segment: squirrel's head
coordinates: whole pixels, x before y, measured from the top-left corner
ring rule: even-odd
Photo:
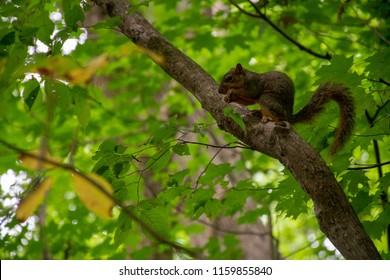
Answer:
[[[229,89],[243,87],[245,83],[245,72],[241,64],[237,64],[235,68],[230,69],[224,76],[220,84],[218,91],[221,94],[225,94],[227,93]]]

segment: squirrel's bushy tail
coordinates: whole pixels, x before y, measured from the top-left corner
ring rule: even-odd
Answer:
[[[316,115],[323,110],[325,104],[332,100],[336,101],[338,103],[340,110],[340,121],[338,127],[335,132],[334,142],[329,153],[333,154],[342,148],[342,147],[348,139],[353,131],[355,119],[355,110],[353,98],[348,88],[341,84],[326,83],[318,87],[308,104],[293,116],[292,123],[303,122],[309,122]]]

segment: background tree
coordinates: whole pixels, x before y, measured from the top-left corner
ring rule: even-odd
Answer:
[[[2,177],[2,258],[173,258],[181,257],[236,258],[340,258],[319,229],[312,209],[313,203],[286,169],[269,155],[279,158],[269,137],[285,133],[276,131],[273,126],[260,126],[254,118],[245,119],[248,134],[244,134],[242,119],[230,110],[225,118],[220,112],[225,105],[217,92],[214,80],[164,40],[147,40],[154,31],[143,18],[136,14],[126,17],[126,1],[95,1],[111,18],[90,22],[98,13],[87,13],[91,4],[77,1],[17,3],[13,1],[1,6],[0,44],[2,48],[0,112],[2,130],[0,157]],[[295,126],[296,131],[322,154],[382,256],[388,258],[386,229],[389,223],[388,190],[388,87],[389,27],[386,21],[390,11],[388,3],[380,2],[339,4],[338,0],[300,5],[280,1],[251,3],[246,1],[227,3],[207,1],[142,1],[133,5],[129,12],[141,11],[155,28],[217,79],[238,62],[254,71],[261,72],[277,69],[288,73],[294,81],[297,91],[295,111],[308,101],[314,74],[317,78],[313,87],[326,80],[339,81],[353,88],[358,113],[357,126],[351,143],[333,159],[329,159],[327,151],[337,119],[331,106],[311,125]],[[24,223],[18,222],[27,214],[21,211],[14,215],[20,197],[30,193],[24,201],[35,202],[31,197],[45,195],[44,188],[50,188],[40,209]],[[111,204],[103,198],[97,200],[98,209],[87,210],[91,202],[79,192],[86,189],[106,189],[116,204],[112,219],[104,220],[99,217],[109,217]],[[293,132],[286,137],[277,138],[279,145],[292,148],[306,144]],[[237,143],[237,139],[219,130],[214,117],[219,125],[245,143]],[[123,34],[129,36],[136,45],[148,42],[143,48],[135,47]],[[289,169],[298,165],[279,159]],[[167,77],[156,64],[160,66],[180,84]],[[74,51],[69,51],[70,40],[77,43]],[[252,142],[250,135],[259,135],[259,141]],[[186,92],[182,85],[194,94],[198,101]],[[24,202],[28,214],[34,208]],[[233,106],[237,112],[247,112],[243,108]],[[199,103],[210,112],[211,116],[201,109]],[[45,175],[52,183],[40,180]],[[317,201],[303,184],[317,206]],[[252,151],[253,147],[266,154]],[[25,151],[38,150],[35,154]],[[115,32],[117,24],[121,32]]]

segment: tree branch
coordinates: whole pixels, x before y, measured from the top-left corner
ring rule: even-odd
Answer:
[[[138,13],[127,14],[131,4],[126,0],[92,0],[110,16],[118,16],[122,20],[119,27],[125,35],[131,39],[134,43],[163,58],[162,60],[155,61],[164,71],[190,91],[217,122],[220,128],[233,135],[253,149],[277,159],[291,172],[302,187],[310,196],[314,202],[316,215],[321,229],[346,259],[382,259],[372,241],[368,236],[343,191],[326,164],[319,154],[306,142],[301,139],[288,125],[283,126],[270,122],[263,125],[256,116],[250,114],[249,109],[236,105],[229,105],[224,102],[222,96],[217,93],[218,86],[211,76],[197,64],[179,50],[153,28],[149,22]],[[230,118],[224,116],[224,109],[228,106],[233,106],[236,111],[243,115],[246,128],[246,132]]]
[[[211,223],[205,220],[199,219],[198,222],[199,223],[212,228],[216,230],[221,232],[235,234],[239,235],[243,235],[260,236],[258,237],[265,236],[270,236],[274,239],[276,239],[272,236],[272,232],[269,231],[265,232],[259,232],[247,231],[243,231],[231,229],[225,229],[217,225]]]
[[[378,82],[382,83],[388,86],[390,86],[390,82],[387,81],[382,78],[381,79],[380,77]]]
[[[254,3],[249,0],[248,1],[256,11],[256,14],[250,13],[243,9],[236,3],[232,0],[228,1],[233,5],[241,12],[249,16],[259,18],[263,20],[279,33],[285,38],[299,48],[299,49],[304,51],[316,57],[329,60],[331,59],[331,55],[328,53],[324,54],[320,54],[304,46],[300,43],[294,39],[281,29],[275,24],[263,13],[260,10]]]
[[[390,164],[390,161],[386,161],[388,162],[379,163],[375,164],[367,165],[356,167],[349,167],[348,170],[364,170],[368,169],[377,168],[377,167],[386,165]]]
[[[370,81],[378,83],[382,83],[388,86],[390,86],[390,82],[387,81],[382,78],[379,78],[379,80],[371,79],[367,79]]]

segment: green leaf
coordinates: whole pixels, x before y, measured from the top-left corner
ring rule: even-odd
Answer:
[[[233,188],[228,190],[228,191],[225,195],[223,201],[223,203],[225,207],[226,215],[232,216],[233,215],[239,211],[241,211],[248,197],[248,192],[246,191],[239,191],[235,188]],[[239,184],[243,181],[241,181],[237,184]]]
[[[30,27],[22,28],[22,32],[26,39],[25,44],[30,40],[32,36],[35,37],[47,45],[51,45],[52,41],[51,35],[52,37],[54,30],[54,23],[51,21],[49,12],[43,9],[37,9],[37,11],[30,17],[29,22]],[[29,35],[28,31],[31,31],[31,34]]]
[[[209,189],[201,188],[196,190],[190,195],[190,196],[185,203],[186,213],[187,216],[192,218],[193,219],[198,219],[201,215],[205,213],[205,206],[208,201],[212,199],[215,192],[213,189]]]
[[[71,98],[70,93],[68,88],[64,83],[54,80],[45,80],[45,91],[48,102],[48,111],[50,116],[54,115],[54,111],[57,106],[63,110],[65,112],[70,109],[71,103]]]
[[[366,68],[367,71],[369,71],[369,76],[373,79],[378,80],[381,78],[389,82],[390,78],[390,67],[389,63],[390,59],[390,48],[384,48],[384,49],[378,52],[372,56],[366,59],[366,61],[370,63],[369,64]]]
[[[211,199],[207,201],[204,207],[206,216],[210,219],[214,219],[215,218],[220,217],[223,207],[222,208],[222,203],[220,200],[216,199]]]
[[[347,58],[344,56],[340,55],[336,55],[332,57],[331,64],[322,66],[321,70],[316,73],[322,73],[322,71],[326,71],[327,74],[335,77],[340,74],[344,74],[348,73],[351,68],[353,64],[353,56]]]
[[[132,225],[133,219],[122,210],[118,217],[117,226],[115,231],[114,240],[114,247],[117,249],[120,245],[124,243],[126,239],[129,235],[132,228]],[[131,211],[134,211],[134,207],[127,208]]]
[[[377,240],[380,240],[387,229],[389,224],[390,224],[390,209],[389,204],[387,204],[383,211],[381,211],[379,215],[378,214],[376,220],[370,221],[362,221],[363,225],[364,225],[366,230],[371,237]]]
[[[343,151],[339,151],[335,156],[332,161],[332,165],[331,167],[332,171],[336,171],[341,172],[347,170],[350,164],[350,153],[351,152],[342,150]]]
[[[101,158],[95,165],[92,170],[92,171],[102,175],[106,172],[108,172],[111,166],[112,166],[118,161],[118,157],[115,155],[111,154]]]
[[[170,178],[167,183],[168,186],[177,186],[182,183],[186,175],[187,176],[189,174],[189,170],[188,169],[184,169],[184,170],[179,171],[170,176]]]
[[[118,154],[122,154],[127,150],[127,146],[118,144],[116,146],[115,144],[114,151],[114,152]]]
[[[240,239],[238,239],[236,235],[230,234],[228,234],[224,236],[224,238],[223,242],[226,247],[230,248],[235,247],[240,245]]]
[[[362,79],[359,75],[355,73],[351,73],[350,70],[353,64],[353,56],[347,58],[341,55],[336,55],[332,57],[331,65],[324,65],[316,72],[316,76],[320,78],[316,82],[316,84],[321,84],[328,81],[333,82],[342,83],[352,87],[356,87],[360,85]]]
[[[263,215],[269,215],[270,213],[266,209],[262,208],[260,208],[253,210],[249,210],[247,211],[237,219],[237,223],[240,224],[246,224],[244,223],[250,224],[258,222],[260,217]]]
[[[132,4],[134,5],[130,8],[129,13],[137,12],[142,6],[149,7],[149,4],[154,1],[156,0],[139,0],[138,3]]]
[[[65,22],[68,27],[72,27],[74,29],[78,27],[78,23],[84,21],[84,13],[80,5],[80,2],[76,1],[62,0],[62,6],[64,10],[64,16]]]
[[[115,16],[102,21],[100,21],[96,24],[91,27],[91,28],[98,29],[110,29],[115,27],[121,22],[121,18],[117,16]]]
[[[112,168],[115,176],[118,177],[125,174],[129,171],[130,167],[130,166],[129,162],[125,161],[118,161],[117,163],[116,161]]]
[[[139,211],[139,216],[142,221],[153,230],[163,238],[167,240],[171,239],[170,238],[170,229],[168,219],[168,215],[163,207],[153,207],[155,208],[147,209],[143,209]],[[146,234],[152,238],[149,232],[145,231],[144,230],[145,234]]]
[[[96,151],[93,157],[94,160],[96,160],[100,158],[112,155],[114,152],[116,144],[114,140],[110,138],[108,138],[101,143],[98,149],[98,151]]]
[[[211,163],[207,168],[205,172],[201,178],[200,178],[199,182],[203,184],[203,185],[207,185],[212,186],[223,180],[225,176],[231,172],[231,171],[235,168],[228,163],[225,163],[217,165]]]
[[[239,113],[235,112],[232,107],[226,107],[224,110],[224,116],[231,117],[242,129],[246,131],[246,127],[244,121]]]
[[[303,191],[297,183],[292,175],[291,175],[279,183],[279,188],[273,191],[273,195],[277,195],[278,199],[275,210],[280,212],[293,219],[297,219],[300,214],[307,213],[309,209],[307,205],[309,198],[307,194]]]
[[[149,247],[142,247],[141,249],[137,250],[130,255],[132,256],[131,259],[134,260],[149,260],[153,254],[154,252],[155,254],[155,248]]]
[[[362,170],[354,170],[353,172],[349,171],[342,175],[342,179],[341,184],[346,187],[346,192],[350,195],[354,197],[361,191],[363,190],[367,192],[370,190],[369,186],[367,182],[368,179],[366,175],[366,172]]]
[[[151,139],[151,143],[157,145],[163,145],[168,141],[176,134],[178,130],[176,124],[176,116],[174,116],[167,121],[161,124],[162,123],[157,123],[158,126],[151,131],[153,138]]]
[[[90,108],[89,101],[87,98],[86,90],[85,90],[80,87],[76,87],[72,89],[74,105],[75,107],[75,112],[80,125],[84,128],[87,126],[90,120]]]
[[[3,36],[0,40],[0,45],[4,45],[6,46],[11,45],[15,43],[15,31],[12,31]]]
[[[147,162],[147,167],[151,167],[155,172],[158,172],[165,168],[168,164],[170,162],[171,156],[170,148],[166,148],[154,154]]]
[[[180,143],[173,146],[173,152],[181,156],[190,155],[189,149],[187,144],[182,144]]]
[[[363,191],[359,191],[353,199],[352,201],[352,205],[356,213],[358,214],[361,212],[368,206],[372,203],[373,199],[373,197],[369,195],[368,191],[361,190]]]
[[[40,85],[38,81],[34,78],[24,84],[25,87],[24,92],[25,99],[24,100],[25,103],[28,107],[31,112],[31,109],[34,104],[40,90]]]
[[[126,183],[124,180],[120,179],[114,179],[111,183],[114,190],[114,196],[118,201],[123,202],[128,198],[129,191],[127,190]]]

